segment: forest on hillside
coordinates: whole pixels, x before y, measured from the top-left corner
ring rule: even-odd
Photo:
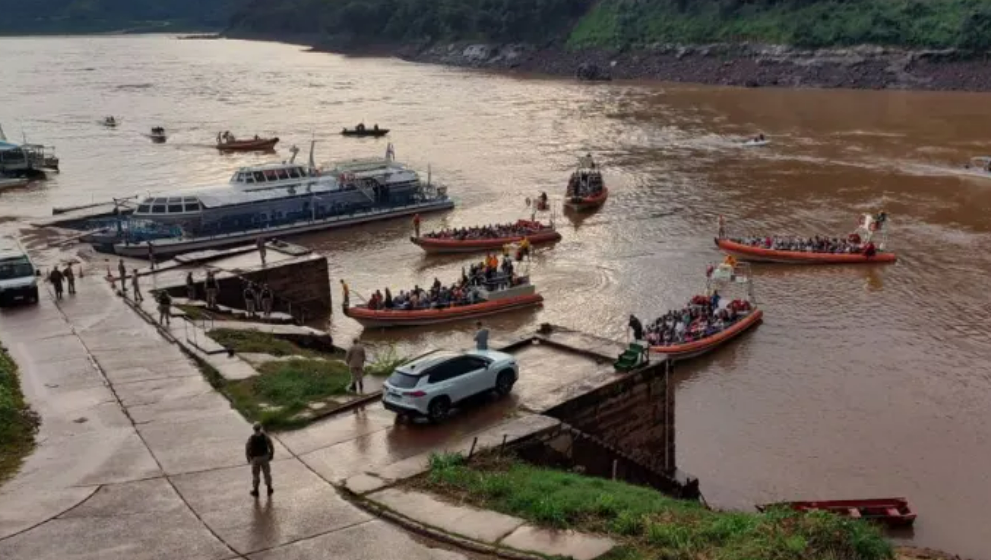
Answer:
[[[167,25],[172,28],[183,29],[223,29],[228,23],[233,6],[241,0],[0,0],[0,33],[8,34],[57,33],[80,33],[105,32],[134,29],[150,30]]]

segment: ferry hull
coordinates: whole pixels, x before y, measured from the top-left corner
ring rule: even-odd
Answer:
[[[412,237],[411,241],[429,254],[470,253],[489,251],[499,251],[506,245],[522,241],[523,236],[501,238],[468,240],[456,240]],[[562,236],[559,232],[551,230],[526,237],[532,245],[552,243],[560,240]]]
[[[166,239],[151,242],[156,258],[176,255],[189,252],[235,245],[252,242],[259,238],[284,237],[329,229],[343,228],[370,222],[395,218],[414,214],[448,210],[454,208],[454,202],[449,199],[435,201],[349,215],[333,217],[314,221],[300,222],[273,227],[247,230],[235,233],[185,239]],[[122,256],[140,258],[148,258],[148,244],[127,244],[119,243],[114,246],[114,252]]]
[[[866,264],[895,262],[898,258],[894,253],[886,252],[879,252],[871,257],[861,254],[837,253],[813,253],[797,251],[785,251],[755,247],[738,243],[724,239],[716,239],[716,245],[721,251],[739,260],[754,262],[788,264]]]
[[[392,328],[433,325],[442,323],[480,318],[510,311],[535,307],[542,304],[543,296],[539,294],[527,295],[484,302],[478,304],[442,309],[429,309],[410,311],[380,310],[370,310],[364,307],[352,307],[345,309],[345,315],[357,321],[365,327],[382,328]]]
[[[761,309],[755,309],[746,317],[727,329],[703,340],[671,346],[651,346],[650,351],[655,354],[662,355],[673,361],[680,361],[698,357],[713,351],[724,345],[754,327],[762,321],[763,313]]]
[[[564,203],[565,208],[579,212],[594,210],[602,206],[608,198],[609,191],[607,187],[603,187],[602,191],[598,196],[581,198],[577,200],[567,199]]]

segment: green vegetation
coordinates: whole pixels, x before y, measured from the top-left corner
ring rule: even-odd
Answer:
[[[675,500],[650,489],[576,474],[531,466],[514,460],[485,457],[484,462],[468,465],[460,455],[445,454],[432,456],[429,474],[412,484],[452,497],[457,500],[523,518],[540,525],[609,535],[622,544],[608,556],[613,560],[694,559],[731,560],[880,560],[893,558],[893,549],[876,528],[862,521],[852,520],[821,512],[804,514],[788,511],[773,511],[765,514],[711,511],[694,502]]]
[[[137,32],[220,29],[226,25],[231,9],[240,0],[0,0],[0,33],[9,34],[52,33],[93,33],[113,31],[133,31]]]
[[[232,17],[231,28],[241,31],[271,33],[303,33],[320,34],[347,41],[379,43],[436,40],[487,39],[502,41],[533,41],[542,43],[565,34],[595,1],[591,0],[279,0],[250,0]]]
[[[695,0],[604,0],[588,13],[574,29],[569,38],[571,47],[604,46],[645,46],[655,42],[693,44],[748,41],[816,47],[870,44],[933,48],[957,47],[982,51],[991,47],[991,0]]]
[[[0,484],[13,475],[20,466],[23,459],[34,447],[34,437],[39,421],[37,415],[31,411],[25,402],[19,385],[18,370],[16,365],[4,349],[0,346]]]
[[[296,359],[283,362],[270,362],[260,366],[260,375],[246,380],[222,382],[222,390],[240,413],[250,420],[261,422],[270,428],[298,428],[311,420],[304,414],[312,404],[323,402],[325,406],[336,407],[333,397],[345,394],[351,378],[346,365],[339,361]]]
[[[306,349],[290,341],[279,338],[269,333],[218,328],[208,332],[207,335],[223,346],[239,353],[261,353],[279,357],[287,356],[322,357],[332,358],[337,356]]]
[[[375,359],[365,366],[365,374],[379,377],[387,377],[391,375],[396,368],[410,361],[410,359],[397,353],[395,347],[391,345],[384,351],[377,352]]]

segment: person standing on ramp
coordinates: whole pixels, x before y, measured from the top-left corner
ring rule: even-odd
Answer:
[[[270,463],[274,456],[274,446],[272,440],[263,430],[261,424],[256,422],[253,426],[254,433],[248,438],[246,445],[246,455],[247,461],[251,466],[253,490],[249,493],[255,497],[259,497],[260,473],[264,476],[268,496],[274,493],[272,481]]]

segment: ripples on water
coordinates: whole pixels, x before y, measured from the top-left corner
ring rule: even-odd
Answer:
[[[605,169],[612,196],[601,212],[574,221],[560,216],[564,240],[538,253],[531,272],[547,298],[545,309],[490,319],[495,331],[528,329],[546,320],[620,339],[630,311],[651,319],[700,291],[705,264],[720,257],[711,247],[716,215],[725,214],[731,231],[836,234],[850,230],[859,214],[884,206],[892,216],[891,247],[902,253],[899,264],[885,267],[755,267],[757,296],[766,310],[765,324],[722,351],[678,370],[678,451],[680,466],[700,477],[708,500],[718,505],[744,508],[766,500],[874,495],[908,495],[919,510],[916,543],[991,560],[983,533],[991,481],[986,469],[991,453],[986,427],[991,419],[991,331],[986,281],[991,268],[991,180],[959,176],[956,165],[985,150],[988,96],[893,92],[749,90],[627,83],[587,85],[549,79],[509,77],[387,60],[305,53],[288,45],[226,41],[175,41],[164,37],[0,39],[0,120],[9,136],[57,145],[65,172],[31,191],[4,193],[2,214],[46,215],[52,206],[226,181],[234,168],[272,158],[251,154],[220,156],[210,147],[217,131],[280,136],[280,156],[318,139],[318,160],[384,154],[386,141],[343,139],[336,132],[361,120],[391,128],[399,159],[433,171],[434,180],[448,184],[460,207],[455,212],[427,218],[425,229],[511,220],[525,215],[523,200],[544,191],[559,197],[577,155],[591,151]],[[358,293],[454,278],[468,258],[427,258],[407,240],[409,224],[398,221],[299,239],[328,255],[333,279],[346,278]],[[392,333],[366,332],[364,336],[410,349],[467,342],[470,325]],[[761,131],[774,141],[767,149],[743,149],[738,143]],[[171,133],[166,145],[154,145],[140,135],[158,124]],[[359,333],[357,325],[335,315],[332,328],[339,338]],[[108,113],[123,119],[116,131],[95,125]]]

